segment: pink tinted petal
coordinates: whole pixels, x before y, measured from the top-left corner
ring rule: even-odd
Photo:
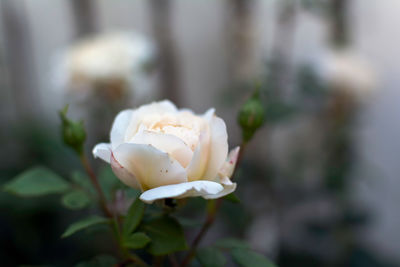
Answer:
[[[239,146],[234,149],[231,150],[226,161],[223,164],[220,170],[219,171],[219,175],[222,177],[231,177],[236,166],[237,161],[240,150],[240,148]]]
[[[133,188],[140,189],[142,190],[142,186],[133,173],[130,172],[125,168],[115,159],[114,155],[111,155],[111,166],[114,173],[123,183]]]

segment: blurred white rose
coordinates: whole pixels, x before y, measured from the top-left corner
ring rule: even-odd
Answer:
[[[370,97],[376,88],[377,86],[377,75],[372,65],[365,59],[353,51],[347,50],[337,50],[326,54],[320,62],[319,71],[322,78],[324,80],[335,90],[348,94],[358,100],[363,100]]]
[[[165,100],[160,102],[156,102],[133,109],[125,110],[119,113],[115,119],[110,134],[111,142],[96,145],[93,150],[94,157],[98,157],[111,164],[114,172],[120,180],[129,186],[140,189],[144,192],[139,196],[142,201],[150,203],[158,199],[169,198],[182,198],[196,196],[201,196],[207,199],[219,198],[234,191],[237,186],[230,179],[236,164],[239,148],[234,148],[228,157],[228,138],[225,124],[223,120],[215,115],[214,109],[209,109],[204,115],[196,115],[192,111],[185,109],[178,110],[171,101]]]
[[[152,42],[140,35],[132,33],[109,33],[105,34],[99,34],[79,41],[71,46],[63,53],[58,57],[55,78],[57,87],[65,88],[82,91],[88,91],[100,85],[107,85],[111,84],[111,87],[123,87],[123,89],[134,89],[135,93],[144,94],[140,91],[148,90],[149,77],[147,67],[153,63],[155,59],[155,47]]]

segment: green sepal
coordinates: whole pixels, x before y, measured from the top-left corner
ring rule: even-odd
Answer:
[[[80,155],[83,153],[84,145],[86,138],[86,132],[84,126],[83,121],[74,121],[70,120],[67,116],[68,108],[67,104],[63,109],[59,111],[59,115],[62,123],[61,129],[63,140],[65,144],[73,149]]]

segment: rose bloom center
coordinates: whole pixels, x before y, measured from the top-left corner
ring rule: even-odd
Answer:
[[[194,115],[189,112],[181,112],[177,114],[149,115],[143,118],[141,128],[143,125],[146,130],[159,133],[167,134],[175,136],[182,140],[193,152],[197,146],[199,142],[199,138],[202,126],[206,123],[202,118]]]

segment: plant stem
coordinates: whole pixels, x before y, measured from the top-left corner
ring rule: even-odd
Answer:
[[[107,201],[95,174],[87,158],[83,151],[80,155],[80,159],[82,164],[99,196],[100,204],[101,207],[106,216],[112,219],[114,224],[114,235],[118,246],[119,246],[120,250],[125,258],[130,262],[136,263],[138,266],[145,267],[151,267],[147,263],[134,253],[130,253],[127,249],[123,247],[119,219],[117,214],[113,214],[109,209],[107,205]]]
[[[124,266],[130,262],[136,263],[139,266],[146,267],[150,267],[147,263],[140,258],[140,257],[133,253],[130,253],[129,250],[124,247],[121,232],[121,227],[119,222],[117,216],[114,216],[113,221],[115,238],[120,251],[121,251],[123,257],[127,260],[120,265]]]
[[[193,241],[189,250],[186,256],[183,260],[180,266],[180,267],[184,267],[188,265],[194,257],[196,252],[197,247],[202,239],[208,231],[209,229],[212,225],[215,220],[216,214],[218,210],[222,203],[222,198],[221,198],[217,200],[210,200],[208,203],[209,205],[207,217],[200,231],[197,235]]]
[[[181,263],[180,267],[185,267],[191,262],[195,255],[197,247],[212,225],[215,221],[216,215],[222,204],[224,198],[220,198],[216,200],[210,200],[208,203],[208,208],[207,217],[200,231],[196,236],[192,243],[190,248],[186,256]],[[238,166],[242,158],[244,150],[248,142],[243,142],[240,147],[240,151],[237,160],[236,166]],[[236,167],[231,177],[233,179],[238,168]]]
[[[94,187],[98,194],[101,208],[107,217],[113,218],[112,214],[108,208],[105,196],[103,192],[95,174],[84,152],[83,151],[80,155],[80,160]]]
[[[146,267],[150,267],[150,265],[149,265],[138,256],[135,254],[129,253],[129,258],[132,262],[137,264],[139,266]]]
[[[129,254],[129,255],[128,259],[121,263],[114,265],[114,267],[118,267],[131,266],[130,263],[134,263],[135,265],[133,266],[150,267],[150,265],[149,265],[145,262],[138,256],[135,254]]]

